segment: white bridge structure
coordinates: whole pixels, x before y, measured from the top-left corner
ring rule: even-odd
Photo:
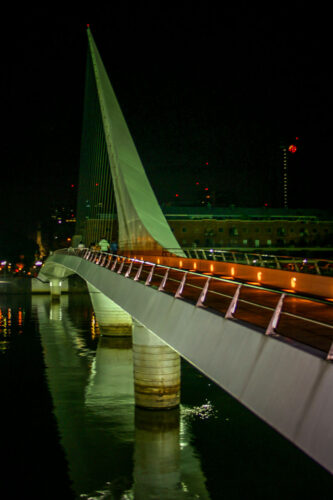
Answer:
[[[74,248],[56,252],[47,258],[38,277],[49,282],[52,300],[57,300],[61,291],[61,283],[69,276],[75,274],[81,277],[87,284],[97,319],[103,335],[115,336],[132,335],[133,343],[135,398],[137,406],[149,408],[173,408],[180,402],[180,360],[181,356],[328,470],[333,473],[333,406],[332,325],[283,311],[283,302],[288,299],[288,293],[276,292],[271,302],[257,308],[258,323],[237,318],[237,310],[243,305],[251,306],[249,299],[239,298],[245,289],[250,293],[266,295],[254,285],[247,288],[230,279],[214,278],[212,274],[200,272],[189,263],[174,237],[162,213],[145,173],[89,29],[90,55],[95,77],[119,222],[119,255]],[[290,339],[294,328],[307,332],[309,325],[314,328],[326,329],[328,346],[326,352],[309,344]],[[174,248],[173,255],[182,258],[182,268],[165,265],[159,260],[164,250]],[[280,334],[278,329],[283,313],[291,321],[284,326],[284,335]],[[227,292],[220,287],[230,287]]]

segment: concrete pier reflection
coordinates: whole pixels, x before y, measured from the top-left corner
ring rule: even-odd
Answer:
[[[117,415],[122,426],[132,435],[134,415],[133,417],[134,394],[133,372],[132,349],[132,341],[131,337],[116,337],[100,336],[88,383],[86,390],[85,403],[91,412],[97,413],[101,415],[105,413],[108,418],[110,412],[116,404],[118,409]]]
[[[150,411],[139,408],[135,409],[135,436],[134,459],[134,498],[143,499],[155,498],[164,499],[172,499],[183,498],[181,486],[180,451],[179,432],[180,417],[179,408],[167,411]]]
[[[190,437],[187,433],[181,417],[181,410],[178,408],[170,410],[151,411],[136,407],[135,412],[134,478],[134,485],[133,490],[134,498],[142,500],[157,498],[163,500],[194,498],[206,499],[210,498],[205,485],[205,478],[202,472],[200,462],[189,442]]]

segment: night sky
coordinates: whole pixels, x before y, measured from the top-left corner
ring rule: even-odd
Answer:
[[[1,178],[1,234],[30,234],[53,208],[63,203],[74,204],[75,194],[69,185],[77,183],[79,163],[87,40],[85,25],[89,24],[149,178],[161,203],[190,203],[194,198],[196,181],[207,184],[216,194],[217,203],[223,206],[282,206],[282,166],[281,145],[294,143],[297,135],[299,150],[289,160],[289,207],[331,208],[330,151],[332,70],[330,28],[328,11],[315,12],[303,2],[293,2],[292,8],[276,3],[274,13],[270,3],[265,10],[248,4],[218,8],[209,2],[200,7],[191,2],[162,6],[158,3],[149,8],[143,3],[134,7],[123,1],[121,6],[103,8],[84,16],[47,15],[40,9],[18,19],[14,14],[8,17],[2,31],[1,95],[4,125]]]

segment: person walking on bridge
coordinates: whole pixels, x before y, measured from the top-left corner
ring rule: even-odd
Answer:
[[[100,246],[100,251],[104,252],[108,252],[110,249],[110,245],[105,236],[104,235],[98,243],[99,248]]]

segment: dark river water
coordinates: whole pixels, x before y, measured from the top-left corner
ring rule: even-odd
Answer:
[[[1,441],[0,498],[82,499],[190,499],[305,498],[332,499],[332,476],[187,363],[182,361],[182,402],[179,410],[155,412],[136,409],[134,405],[131,346],[128,341],[100,336],[88,294],[62,295],[60,304],[51,304],[48,296],[1,294],[0,299],[0,370],[1,384],[0,437]]]

